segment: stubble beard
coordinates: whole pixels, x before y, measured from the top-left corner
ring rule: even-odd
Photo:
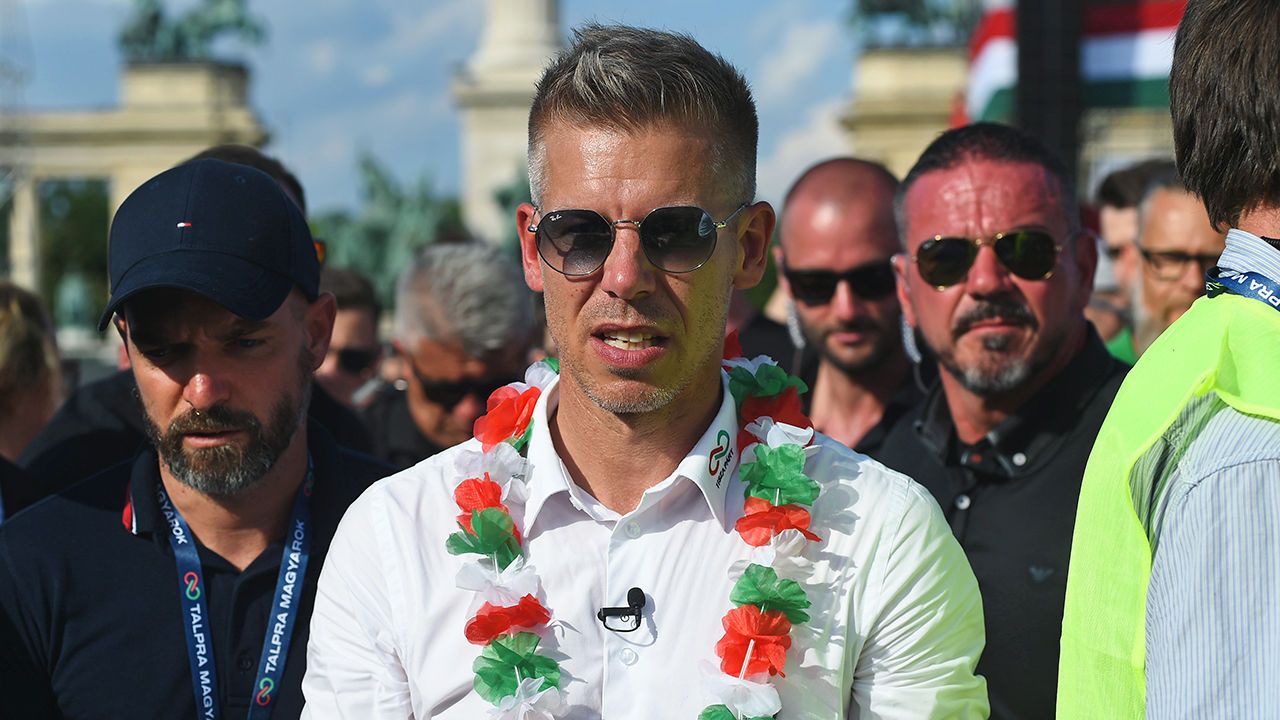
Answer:
[[[840,326],[830,330],[821,330],[811,327],[797,314],[798,319],[807,345],[817,348],[821,359],[851,378],[878,369],[884,365],[893,354],[896,344],[900,342],[896,328],[898,320],[894,317],[894,332],[888,332],[884,328],[870,320]],[[871,345],[866,353],[851,361],[841,357],[831,349],[829,339],[832,334],[840,331],[859,331],[872,334]]]
[[[176,419],[163,431],[143,412],[147,436],[174,478],[197,492],[216,498],[232,498],[260,485],[290,444],[305,420],[309,406],[311,385],[310,356],[304,351],[300,360],[301,381],[274,404],[265,425],[251,413],[219,405],[200,411],[189,411]],[[188,450],[183,444],[183,433],[215,431],[242,430],[249,436],[246,443]]]
[[[548,315],[551,332],[561,350],[562,374],[573,378],[575,384],[590,401],[608,413],[621,416],[630,416],[656,413],[667,408],[678,399],[696,390],[693,385],[700,379],[697,369],[718,361],[722,353],[722,342],[712,343],[699,357],[687,358],[688,371],[680,373],[670,385],[645,385],[625,395],[608,392],[608,388],[596,383],[594,379],[579,362],[579,353],[564,353],[561,341],[564,330],[559,319],[552,321]],[[695,327],[711,327],[721,329],[717,336],[722,339],[728,312],[728,291],[717,307],[704,306],[695,319]],[[646,368],[612,368],[608,371],[615,377],[642,383],[650,370]],[[637,315],[654,320],[662,315],[631,312],[632,320]],[[586,347],[579,350],[590,352]],[[605,320],[606,315],[598,313]]]

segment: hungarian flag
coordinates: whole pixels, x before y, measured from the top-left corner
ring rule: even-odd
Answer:
[[[1080,57],[1085,108],[1168,107],[1168,79],[1172,58],[1175,31],[1185,8],[1185,0],[1135,0],[1131,2],[1096,2],[1086,6]],[[1008,122],[1012,120],[1017,79],[1017,56],[1015,6],[1014,0],[985,0],[983,17],[974,32],[970,45],[970,69],[965,101],[965,121],[991,120]]]

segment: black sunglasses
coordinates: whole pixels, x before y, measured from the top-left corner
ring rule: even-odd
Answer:
[[[348,374],[357,375],[362,373],[371,367],[376,361],[381,353],[376,349],[343,348],[335,350],[337,365],[340,370]]]
[[[464,399],[469,396],[473,396],[485,403],[491,394],[499,388],[514,382],[518,378],[474,380],[468,379],[457,381],[441,381],[428,378],[421,374],[416,365],[411,359],[406,358],[406,364],[415,377],[426,398],[450,412]]]
[[[722,221],[715,221],[707,211],[695,206],[660,207],[651,211],[641,220],[622,219],[611,221],[593,210],[565,209],[544,213],[540,224],[528,226],[527,231],[536,235],[539,254],[551,269],[568,276],[588,276],[602,267],[613,246],[616,229],[619,225],[634,225],[639,233],[645,255],[654,266],[668,273],[685,273],[698,269],[709,259],[716,245],[718,229],[723,229],[748,204],[744,203]]]
[[[1029,229],[998,233],[989,239],[935,236],[922,243],[913,258],[920,275],[927,283],[941,290],[961,282],[965,279],[983,245],[991,246],[999,262],[1012,274],[1025,280],[1045,280],[1053,274],[1061,247],[1048,231]]]
[[[841,272],[826,270],[798,270],[783,266],[783,272],[790,286],[792,297],[805,305],[822,305],[830,302],[840,281],[847,282],[853,294],[862,299],[871,300],[883,299],[894,292],[895,286],[894,272],[890,260],[885,260],[866,264]]]

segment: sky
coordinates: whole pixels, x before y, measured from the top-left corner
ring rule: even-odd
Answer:
[[[476,50],[487,4],[481,0],[249,0],[250,11],[265,20],[269,35],[265,44],[252,49],[228,42],[223,55],[247,61],[252,71],[251,104],[273,137],[267,148],[301,177],[313,212],[355,207],[359,200],[355,160],[361,151],[370,152],[406,184],[427,177],[439,193],[456,194],[460,184],[458,115],[449,91],[455,69]],[[560,0],[561,32],[587,20],[643,25],[687,32],[738,67],[752,84],[760,116],[759,196],[778,201],[792,179],[812,162],[848,151],[837,120],[852,98],[855,37],[847,19],[849,3],[838,0],[745,0],[705,2],[686,0]],[[29,78],[21,103],[32,110],[115,106],[121,61],[115,38],[130,12],[131,0],[0,0],[0,34],[26,36]],[[166,7],[179,11],[194,4],[194,0],[167,0]]]

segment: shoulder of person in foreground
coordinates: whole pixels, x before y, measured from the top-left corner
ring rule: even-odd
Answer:
[[[1149,717],[1183,717],[1191,707],[1201,716],[1244,718],[1269,716],[1280,703],[1280,689],[1273,671],[1280,666],[1280,614],[1275,601],[1280,592],[1280,555],[1275,551],[1280,532],[1280,423],[1225,407],[1214,415],[1191,443],[1169,482],[1169,510],[1153,557],[1146,622],[1147,654],[1147,705]]]
[[[424,523],[450,523],[457,510],[451,494],[457,478],[456,460],[465,449],[479,450],[479,441],[472,440],[433,456],[412,467],[375,482],[347,510],[338,527],[318,583],[307,651],[307,671],[302,685],[306,703],[304,717],[370,717],[371,708],[378,708],[377,717],[409,717],[412,713],[408,680],[400,663],[394,630],[396,616],[409,610],[401,606],[394,579],[406,564],[406,554],[444,552],[421,541]],[[452,577],[442,579],[452,586]]]
[[[932,496],[915,481],[820,434],[815,441],[826,457],[819,467],[833,469],[833,478],[817,478],[831,494],[831,482],[849,488],[853,502],[844,503],[875,537],[858,540],[873,544],[871,565],[860,569],[871,574],[867,596],[873,606],[854,610],[863,622],[865,641],[854,672],[852,700],[863,716],[890,718],[986,718],[989,712],[985,680],[974,672],[985,642],[981,596],[973,572]],[[815,514],[834,510],[815,508]]]

